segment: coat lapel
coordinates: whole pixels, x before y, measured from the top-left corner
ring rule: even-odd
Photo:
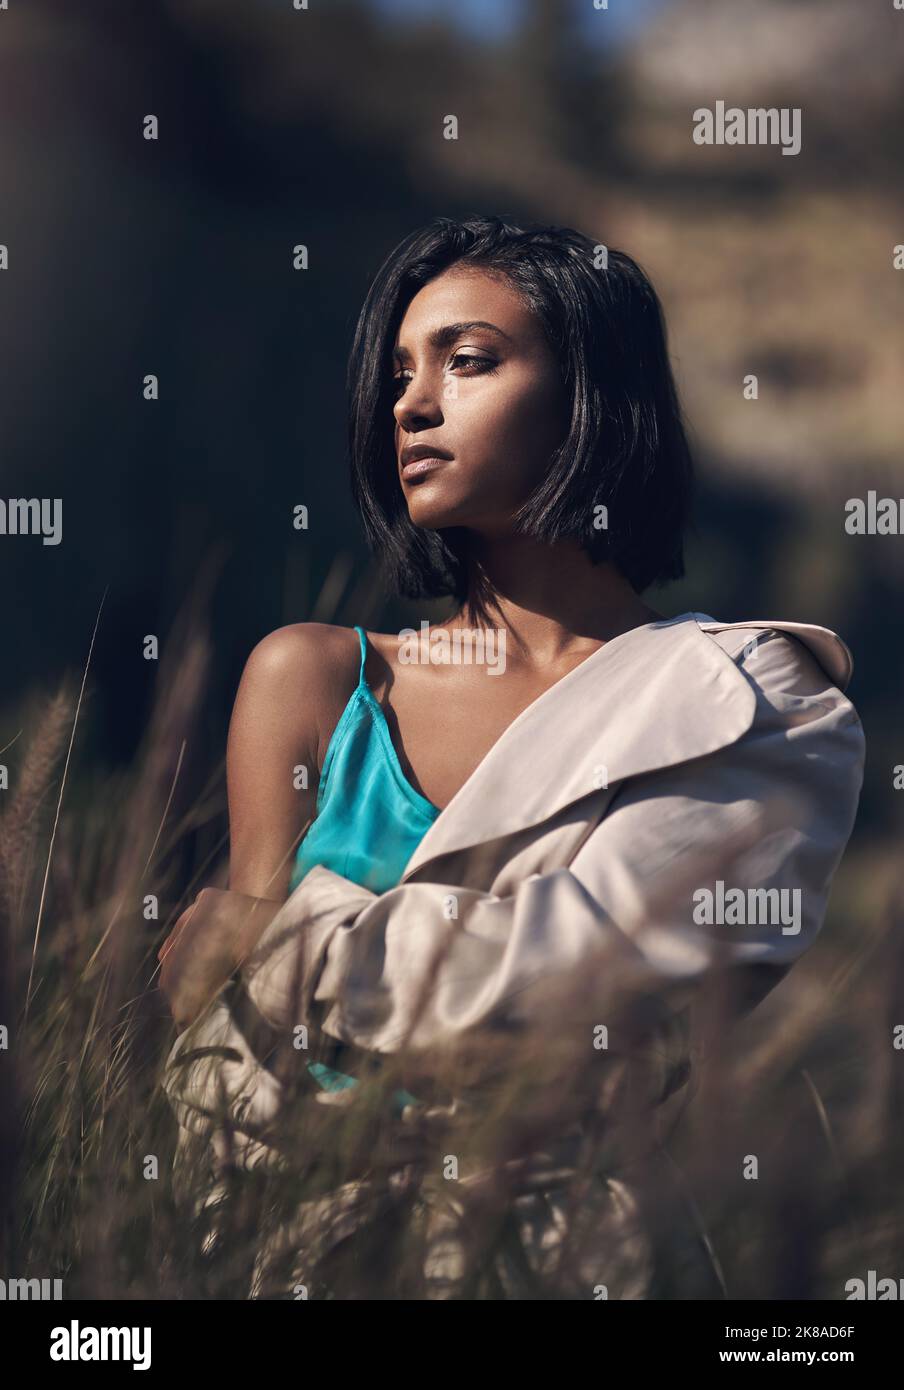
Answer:
[[[610,640],[529,705],[504,732],[423,837],[406,866],[401,883],[432,858],[524,830],[551,817],[571,803],[624,779],[706,755],[739,739],[752,725],[756,704],[753,685],[705,630],[768,628],[786,630],[805,641],[835,681],[847,679],[850,657],[843,643],[827,629],[782,622],[718,623],[706,614],[690,612],[635,628]]]
[[[834,684],[843,692],[846,688],[852,675],[853,663],[851,652],[839,636],[831,630],[821,626],[790,621],[768,620],[751,620],[740,623],[720,623],[697,614],[700,629],[705,632],[735,630],[742,632],[750,629],[761,630],[779,630],[800,640],[806,645]]]

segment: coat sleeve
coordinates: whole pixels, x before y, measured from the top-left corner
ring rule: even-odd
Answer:
[[[312,868],[264,934],[244,970],[246,987],[260,1013],[275,1027],[312,1024],[344,1042],[387,1054],[402,1049],[447,1049],[490,1032],[526,1026],[548,1005],[550,987],[568,980],[580,986],[591,1019],[611,1006],[613,993],[668,994],[686,1002],[714,966],[766,966],[773,983],[812,942],[823,922],[831,879],[852,828],[863,774],[863,732],[853,707],[799,642],[781,634],[761,635],[754,650],[736,659],[757,695],[754,721],[742,739],[708,756],[626,780],[617,790],[606,812],[567,866],[526,877],[513,894],[502,897],[449,883],[413,880],[377,896],[321,866]]]

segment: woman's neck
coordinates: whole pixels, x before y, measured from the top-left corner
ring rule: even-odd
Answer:
[[[662,615],[643,601],[617,569],[609,563],[593,564],[578,542],[543,543],[529,537],[516,536],[474,543],[468,561],[470,576],[469,592],[459,612],[440,627],[493,627],[506,631],[508,649],[544,666],[566,656],[593,647],[637,626],[660,619]]]

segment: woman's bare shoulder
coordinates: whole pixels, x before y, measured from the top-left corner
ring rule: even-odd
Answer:
[[[328,705],[346,690],[346,699],[357,683],[360,655],[357,635],[352,629],[325,623],[309,621],[289,624],[275,629],[259,640],[248,656],[245,673],[254,683],[290,691],[298,698],[323,700]]]

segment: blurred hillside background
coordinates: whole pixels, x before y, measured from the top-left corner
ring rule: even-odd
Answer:
[[[231,701],[249,649],[273,627],[309,618],[388,630],[439,611],[389,600],[378,590],[349,495],[345,457],[345,363],[357,315],[374,272],[398,239],[435,216],[484,212],[573,226],[636,257],[661,294],[699,472],[699,504],[685,581],[649,598],[667,614],[698,608],[728,620],[774,617],[820,623],[838,630],[855,653],[852,695],[866,727],[869,764],[858,826],[833,895],[829,932],[841,963],[879,943],[878,915],[899,864],[903,792],[893,790],[894,765],[904,762],[904,539],[846,535],[844,501],[867,494],[904,496],[904,272],[893,269],[894,246],[904,242],[900,147],[904,118],[904,15],[888,0],[617,0],[598,10],[591,0],[309,0],[306,11],[281,0],[15,0],[0,15],[0,240],[10,251],[0,280],[2,495],[63,498],[63,543],[53,548],[32,537],[0,537],[4,659],[0,663],[0,740],[13,782],[37,697],[83,669],[103,599],[65,797],[70,812],[118,830],[95,788],[134,763],[158,691],[158,663],[142,658],[144,635],[158,634],[163,658],[188,596],[209,598],[209,677],[197,697],[173,806],[189,807],[221,770]],[[695,145],[691,113],[714,103],[802,108],[802,153],[786,158],[777,147]],[[219,781],[211,826],[199,827],[185,867],[197,872],[221,844],[226,806]],[[159,376],[160,400],[142,398],[145,374]],[[295,244],[309,247],[309,270],[292,269]],[[159,117],[160,140],[141,138],[148,113]],[[295,505],[309,507],[309,530],[292,529]],[[458,116],[459,139],[442,138],[446,115]],[[758,375],[759,399],[743,398],[746,375]]]

